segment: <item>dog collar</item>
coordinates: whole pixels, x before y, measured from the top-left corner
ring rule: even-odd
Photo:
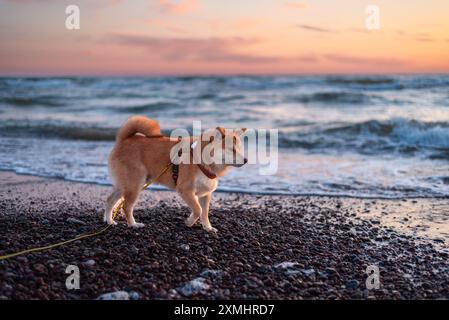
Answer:
[[[206,175],[209,179],[213,179],[217,178],[216,174],[215,174],[212,172],[206,169],[203,165],[199,164],[197,164],[197,165],[204,175]]]
[[[214,179],[218,177],[213,173],[206,169],[203,165],[199,164],[197,164],[197,165],[204,175],[205,175],[210,179]],[[198,140],[196,140],[191,144],[191,148],[193,151],[196,147],[198,143]]]

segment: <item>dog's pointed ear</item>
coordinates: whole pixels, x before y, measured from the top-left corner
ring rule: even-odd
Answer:
[[[247,128],[240,128],[242,129],[237,129],[236,132],[237,135],[240,136],[246,132]]]
[[[210,142],[211,142],[218,139],[219,140],[223,139],[225,136],[225,129],[220,127],[216,127],[215,132],[214,134],[210,136],[209,141]]]
[[[225,135],[225,129],[221,127],[217,127],[216,129],[220,134],[221,132],[221,136],[224,137]]]
[[[216,130],[215,136],[214,139],[216,139],[220,140],[224,138],[225,136],[225,129],[221,127],[217,127]],[[211,136],[211,141],[213,140]]]

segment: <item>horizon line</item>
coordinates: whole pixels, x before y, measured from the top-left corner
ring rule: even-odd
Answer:
[[[323,72],[311,73],[233,73],[162,73],[136,74],[117,74],[113,73],[109,74],[48,74],[44,73],[32,74],[0,74],[0,78],[85,78],[89,77],[94,78],[116,78],[120,77],[139,78],[177,77],[181,78],[194,77],[256,77],[295,77],[300,76],[304,77],[309,76],[423,76],[427,75],[438,76],[449,76],[449,71],[444,71],[440,72],[399,72],[385,73],[363,72],[331,72],[327,73]]]

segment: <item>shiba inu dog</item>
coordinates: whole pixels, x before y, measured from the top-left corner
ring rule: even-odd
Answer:
[[[120,199],[124,199],[123,209],[129,227],[142,227],[143,223],[136,223],[133,214],[133,208],[144,184],[160,174],[168,164],[172,162],[172,169],[164,173],[156,182],[176,191],[190,208],[192,212],[185,222],[188,227],[193,226],[199,219],[203,228],[211,233],[217,231],[211,224],[209,220],[209,206],[212,194],[216,190],[218,183],[218,178],[223,176],[231,166],[240,167],[248,161],[241,152],[241,136],[247,129],[230,130],[219,127],[204,132],[198,137],[171,138],[161,135],[160,127],[157,121],[141,116],[131,116],[119,130],[116,137],[116,143],[109,157],[109,172],[113,182],[113,191],[107,199],[104,220],[109,224],[115,224],[112,218],[113,208]],[[175,164],[174,159],[177,154],[181,162]],[[207,157],[202,156],[207,153]]]

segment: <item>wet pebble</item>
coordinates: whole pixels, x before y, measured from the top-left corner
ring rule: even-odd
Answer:
[[[177,289],[178,292],[187,297],[188,297],[207,291],[210,287],[209,283],[207,285],[206,279],[202,278],[201,276],[190,281],[183,286]]]
[[[97,297],[97,300],[129,300],[130,298],[130,296],[128,292],[124,291],[118,291],[114,292],[111,292],[103,294]]]

